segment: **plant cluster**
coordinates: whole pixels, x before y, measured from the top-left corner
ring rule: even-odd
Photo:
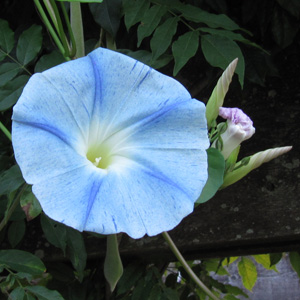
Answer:
[[[213,274],[228,276],[227,266],[237,260],[239,272],[246,289],[251,290],[255,284],[257,273],[254,260],[269,270],[276,270],[276,264],[282,259],[282,254],[268,254],[249,257],[214,259],[186,262],[166,232],[162,233],[178,260],[173,264],[157,262],[151,264],[140,262],[122,264],[118,249],[117,235],[109,235],[107,239],[107,253],[105,261],[88,261],[85,240],[89,236],[105,238],[96,231],[87,235],[48,217],[43,211],[43,203],[37,199],[30,185],[26,183],[14,155],[11,142],[11,122],[12,108],[17,102],[33,74],[43,72],[64,62],[79,59],[100,46],[123,53],[156,69],[161,69],[178,77],[193,63],[202,63],[224,70],[206,106],[206,116],[210,147],[207,151],[207,182],[194,205],[200,205],[213,197],[217,191],[234,183],[262,164],[290,150],[290,146],[266,150],[238,161],[240,145],[245,138],[244,122],[248,128],[252,124],[242,112],[230,111],[223,122],[218,121],[219,112],[235,72],[242,88],[246,79],[263,85],[266,74],[274,69],[270,62],[270,54],[253,34],[242,26],[247,23],[255,13],[268,1],[261,1],[252,7],[251,13],[240,22],[230,15],[230,5],[226,2],[163,0],[131,0],[77,1],[34,0],[35,5],[47,31],[40,25],[32,24],[26,29],[19,27],[14,31],[6,20],[0,18],[0,110],[1,114],[0,129],[0,208],[0,240],[10,246],[0,251],[0,286],[4,299],[58,299],[134,299],[219,299],[234,300],[241,296],[248,297],[245,291],[233,286],[222,284],[213,278]],[[287,2],[278,0],[272,5],[273,15],[261,19],[261,36],[265,35],[265,24],[270,25],[273,40],[268,43],[278,50],[288,46],[299,31],[299,26],[293,26],[300,17],[300,8],[297,0]],[[60,249],[68,261],[52,263],[43,260],[29,252],[21,250],[23,241],[28,237],[34,222],[49,244]],[[86,14],[92,17],[93,34],[86,33],[90,39],[84,39],[85,20],[81,19],[80,1]],[[289,257],[293,267],[300,275],[299,254],[294,251]],[[102,157],[93,157],[91,161],[97,168]],[[247,10],[247,4],[241,4],[241,11]],[[22,153],[22,147],[18,145],[18,152]],[[14,123],[19,120],[14,116]]]

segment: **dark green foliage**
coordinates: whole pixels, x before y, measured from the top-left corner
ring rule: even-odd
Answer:
[[[200,43],[205,59],[213,66],[225,69],[232,60],[237,57],[241,60],[237,71],[241,85],[243,85],[245,68],[243,55],[239,46],[236,41],[245,43],[252,46],[257,46],[240,33],[234,32],[238,30],[242,32],[241,28],[227,16],[223,14],[214,14],[188,4],[184,4],[179,1],[152,1],[148,0],[136,1],[124,0],[123,5],[125,23],[127,30],[138,23],[137,32],[137,47],[141,46],[146,37],[150,39],[150,46],[152,54],[150,65],[153,66],[158,58],[165,54],[172,54],[174,61],[173,75],[175,76],[198,52]],[[180,24],[180,33],[177,31]]]
[[[120,25],[121,13],[121,0],[104,0],[102,4],[100,5],[99,5],[95,3],[90,3],[89,6],[95,21],[99,25],[105,30],[113,37],[115,37],[118,31]]]
[[[42,47],[42,27],[35,25],[33,25],[28,29],[22,32],[17,41],[17,43],[15,42],[14,33],[10,28],[7,21],[0,19],[0,75],[0,112],[10,108],[15,104],[21,93],[31,74],[27,68],[36,58]]]
[[[200,66],[199,73],[207,75],[208,65],[224,70],[234,58],[239,57],[239,62],[236,71],[241,87],[245,79],[263,85],[267,76],[277,74],[272,59],[274,55],[291,44],[299,34],[300,5],[298,0],[278,0],[274,1],[262,0],[241,2],[238,8],[232,6],[231,1],[132,0],[104,0],[102,4],[92,3],[85,5],[95,22],[83,19],[94,31],[88,34],[93,35],[93,39],[87,42],[89,51],[97,45],[106,45],[102,40],[98,41],[100,28],[115,39],[118,50],[143,62],[157,69],[167,66],[166,71],[175,76],[185,76],[188,65],[195,62]],[[26,300],[43,299],[89,300],[109,298],[119,300],[140,299],[167,300],[205,299],[205,293],[197,287],[179,263],[163,266],[159,262],[149,263],[139,261],[125,264],[124,272],[113,293],[109,295],[103,273],[103,260],[95,261],[88,258],[83,234],[71,228],[50,219],[41,212],[41,208],[30,187],[25,185],[19,167],[15,165],[12,148],[5,136],[1,132],[0,163],[0,208],[1,224],[0,241],[6,241],[8,246],[15,249],[0,250],[0,287],[5,299],[22,299]],[[63,55],[53,48],[52,41],[42,31],[42,26],[30,24],[25,28],[21,23],[15,32],[11,29],[7,21],[0,19],[0,102],[1,122],[10,128],[11,110],[32,73],[41,72],[65,61]],[[192,269],[207,286],[223,299],[231,300],[248,297],[243,291],[236,287],[222,284],[212,278],[212,273],[227,276],[226,264],[218,259],[209,259],[189,263]],[[27,222],[35,218],[41,229],[41,233],[50,245],[59,249],[65,258],[65,262],[45,263],[33,254],[18,249],[29,235]],[[222,184],[221,174],[224,169],[224,161],[214,149],[209,149],[209,178],[206,186],[197,202],[201,203],[210,199]],[[251,259],[243,257],[238,265],[245,284],[250,290],[255,282],[256,270]],[[270,254],[268,264],[260,257],[255,259],[269,269],[273,269],[283,255],[279,254]],[[296,272],[300,275],[299,252],[294,252],[289,255],[291,263]]]
[[[9,169],[0,174],[0,180],[1,183],[0,188],[0,195],[8,194],[13,192],[19,188],[24,182],[20,169],[16,164]]]

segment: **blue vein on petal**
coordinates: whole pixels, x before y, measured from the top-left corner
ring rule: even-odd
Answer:
[[[171,111],[175,109],[182,104],[186,103],[187,101],[191,101],[191,99],[187,99],[189,100],[183,100],[179,102],[173,104],[166,107],[163,107],[157,111],[141,119],[130,125],[115,132],[106,139],[107,140],[114,136],[115,135],[123,131],[131,131],[131,133],[126,136],[126,139],[133,135],[139,131],[143,130],[143,126],[147,126],[162,116]]]
[[[56,90],[58,95],[59,95],[63,102],[66,106],[71,114],[81,133],[83,139],[84,141],[86,136],[78,122],[76,117],[75,117],[73,112],[68,103],[64,99],[64,98],[61,93],[55,85],[49,80],[45,74],[41,73],[41,75],[49,84],[55,90]],[[83,106],[89,117],[90,120],[90,115],[84,103],[82,101]],[[74,88],[74,86],[70,84],[76,92],[78,91]]]
[[[92,207],[95,201],[96,196],[100,189],[103,182],[103,177],[97,185],[96,182],[98,180],[95,180],[90,191],[90,193],[87,208],[85,215],[84,223],[83,227],[83,231],[86,226],[87,222],[91,212]]]
[[[96,67],[97,65],[91,55],[87,55],[87,58],[89,58],[91,63],[94,75],[95,90],[94,95],[92,112],[92,116],[96,115],[95,114],[96,106],[98,100],[100,105],[102,104],[102,85],[101,76],[99,71],[97,67]],[[98,136],[99,127],[98,129],[97,127],[97,132],[96,136]],[[101,116],[97,116],[100,120],[101,118]],[[100,109],[99,112],[101,111]]]
[[[142,65],[142,67],[136,78],[134,82],[126,94],[121,102],[122,103],[115,112],[113,117],[110,119],[110,123],[106,125],[106,130],[104,134],[104,136],[106,135],[110,128],[112,124],[114,124],[115,119],[118,115],[118,111],[120,111],[121,111],[122,107],[126,104],[127,100],[134,89],[135,89],[141,85],[141,84],[151,72],[152,68],[149,67],[145,65]],[[100,95],[97,94],[97,92],[95,93],[94,106],[95,108],[95,104],[99,99],[100,103],[102,99],[101,90],[101,76],[98,69],[96,68],[96,64],[95,60],[92,55],[88,55],[88,56],[91,61],[93,67],[95,79],[96,89],[96,91],[100,91]],[[148,67],[149,69],[143,77],[144,78],[140,79],[141,75],[143,72],[145,67]],[[132,72],[139,63],[142,64],[138,61],[137,60],[131,70]],[[94,115],[94,111],[93,109],[93,113]]]
[[[66,144],[71,148],[74,149],[74,148],[69,141],[65,134],[64,134],[59,130],[51,126],[48,126],[48,125],[35,122],[23,121],[13,119],[13,121],[18,123],[37,128],[45,131],[49,133],[50,133],[58,138]]]
[[[195,199],[194,199],[190,196],[188,192],[181,188],[181,187],[158,170],[154,169],[154,167],[152,171],[149,167],[147,167],[143,164],[134,160],[134,163],[139,166],[141,171],[146,174],[152,177],[162,181],[172,186],[182,192],[187,198],[188,200],[189,198],[193,204]],[[144,222],[138,207],[137,208],[137,212],[144,227],[146,232],[148,233],[147,227]],[[146,165],[151,165],[151,163],[146,162]]]
[[[176,188],[186,195],[190,200],[192,198],[187,191],[181,188],[180,186],[165,175],[158,169],[155,167],[153,165],[150,161],[147,160],[142,158],[139,155],[138,160],[140,161],[126,157],[125,158],[130,160],[135,163],[134,164],[138,165],[142,172],[143,172],[170,185]],[[150,166],[152,167],[147,167]]]

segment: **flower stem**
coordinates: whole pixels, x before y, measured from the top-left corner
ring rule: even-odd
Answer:
[[[76,44],[76,56],[77,58],[85,56],[84,38],[83,29],[82,18],[80,2],[72,2],[70,3],[71,13],[71,25],[75,40]]]
[[[11,134],[8,129],[4,126],[2,122],[0,120],[0,128],[2,131],[7,137],[10,141],[12,141]]]
[[[63,55],[68,61],[68,57],[66,56],[66,52],[64,47],[58,36],[55,31],[50,22],[42,6],[39,1],[40,0],[34,0],[36,6],[44,23],[52,37],[58,48]]]
[[[185,270],[191,278],[198,286],[200,288],[210,297],[215,300],[219,300],[219,298],[214,295],[204,284],[197,276],[190,267],[180,252],[171,238],[167,232],[163,232],[162,234],[169,246],[171,250],[178,260],[182,265]]]

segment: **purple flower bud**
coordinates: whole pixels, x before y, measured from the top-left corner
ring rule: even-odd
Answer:
[[[227,128],[225,132],[221,136],[223,143],[223,147],[221,151],[225,159],[227,159],[233,150],[241,144],[245,140],[249,139],[255,132],[255,128],[253,127],[253,123],[251,119],[240,109],[236,108],[228,108],[220,107],[219,114],[222,118],[227,119]]]

